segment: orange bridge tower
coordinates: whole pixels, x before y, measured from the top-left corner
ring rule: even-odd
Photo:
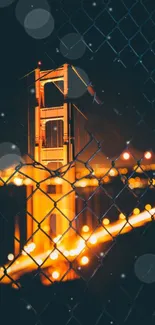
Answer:
[[[57,238],[65,233],[65,238],[69,236],[73,230],[70,226],[70,221],[74,219],[75,215],[75,193],[71,185],[75,180],[75,167],[73,163],[63,177],[56,177],[52,178],[46,169],[47,168],[54,171],[58,168],[62,167],[63,171],[69,167],[68,164],[74,160],[74,125],[73,106],[68,100],[68,64],[64,64],[63,66],[55,70],[51,70],[41,71],[39,67],[35,71],[35,88],[36,100],[34,128],[34,143],[32,146],[32,132],[29,133],[29,138],[28,153],[32,155],[38,164],[33,170],[32,177],[35,181],[33,186],[28,185],[26,188],[27,192],[27,239],[35,243],[36,247],[36,251],[41,252],[50,248],[52,243],[50,238]],[[64,102],[62,106],[45,108],[45,85],[52,82],[63,94],[64,98]],[[60,89],[60,81],[63,86]],[[29,119],[28,123],[34,123]],[[75,221],[71,224],[74,225]]]

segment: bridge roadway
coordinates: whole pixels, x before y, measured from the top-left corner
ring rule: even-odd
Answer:
[[[85,235],[79,239],[75,238],[70,239],[69,243],[65,243],[62,236],[57,237],[54,241],[56,243],[57,251],[53,244],[53,251],[49,251],[45,252],[35,255],[35,248],[33,253],[24,252],[25,257],[22,254],[15,258],[14,260],[3,267],[0,268],[0,279],[1,283],[7,284],[12,282],[12,278],[15,281],[19,279],[24,273],[28,273],[34,271],[39,267],[43,269],[46,269],[51,267],[56,269],[58,265],[64,264],[64,260],[66,257],[66,261],[74,261],[79,255],[83,254],[83,251],[88,247],[90,248],[100,243],[104,243],[111,240],[119,234],[123,234],[128,232],[132,230],[132,227],[139,227],[144,225],[154,219],[155,208],[148,211],[144,211],[138,215],[133,215],[128,219],[128,223],[126,220],[120,220],[113,223],[105,227],[100,227],[93,232],[93,234],[89,234]]]

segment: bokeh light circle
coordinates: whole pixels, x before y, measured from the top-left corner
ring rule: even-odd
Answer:
[[[25,18],[24,22],[24,26],[25,30],[28,34],[30,36],[33,38],[38,39],[43,39],[48,37],[53,32],[54,28],[54,20],[50,12],[43,9],[35,9],[28,13],[28,14]]]
[[[81,58],[84,54],[86,50],[86,46],[83,39],[81,35],[76,33],[70,33],[66,35],[60,40],[60,51],[62,55],[66,58],[75,60]]]
[[[50,7],[47,1],[45,0],[25,0],[19,0],[16,6],[15,13],[17,19],[20,23],[23,27],[24,26],[24,22],[26,17],[30,12],[34,10],[39,9],[46,10],[44,11],[50,12]]]
[[[152,156],[151,152],[147,151],[146,153],[145,151],[144,158],[147,159],[151,159],[152,157]]]
[[[141,256],[136,260],[134,268],[135,272],[136,275],[139,280],[144,283],[149,284],[155,282],[155,255],[151,254],[146,254]]]
[[[15,0],[0,0],[0,8],[3,8],[11,5]]]
[[[18,165],[22,162],[23,162],[23,158],[22,160],[21,155],[19,148],[17,146],[12,143],[8,142],[5,142],[0,144],[0,170],[4,170],[11,167],[11,166]]]
[[[36,29],[41,28],[46,24],[47,24],[50,18],[50,13],[48,11],[38,8],[40,9],[35,9],[29,12],[25,18],[24,23],[24,27],[28,29]]]
[[[124,152],[126,153],[123,153],[123,159],[128,160],[130,158],[130,154],[128,152]]]

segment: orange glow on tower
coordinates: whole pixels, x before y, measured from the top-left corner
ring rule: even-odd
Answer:
[[[68,64],[64,64],[61,68],[54,70],[41,71],[39,66],[35,71],[35,90],[37,106],[35,108],[35,123],[34,121],[35,137],[34,143],[32,146],[32,135],[30,131],[30,138],[28,151],[34,158],[38,162],[50,169],[55,170],[68,164],[74,159],[74,130],[72,125],[73,123],[73,108],[72,104],[67,102],[68,94]],[[36,246],[35,251],[39,253],[39,252],[52,249],[52,240],[60,234],[66,233],[65,237],[70,237],[70,231],[66,232],[69,226],[69,221],[72,220],[75,212],[75,195],[74,191],[67,196],[66,194],[72,190],[70,183],[75,182],[75,167],[72,167],[65,175],[65,181],[60,177],[55,177],[51,178],[52,183],[48,184],[44,182],[40,183],[40,187],[41,191],[37,190],[31,197],[31,195],[36,188],[36,184],[27,185],[27,207],[27,239],[29,238],[35,233],[33,240]],[[64,94],[64,104],[60,106],[45,108],[45,85],[48,83],[52,83]],[[39,183],[41,174],[42,174],[42,179],[46,179],[47,172],[44,170],[38,170],[34,168],[32,179],[36,179]],[[59,209],[54,209],[54,201],[59,200],[58,208]],[[53,140],[55,135],[57,133],[57,137],[62,137],[61,141]],[[42,230],[46,229],[47,237],[38,227],[39,223]],[[63,90],[58,86],[61,81],[63,84]],[[53,209],[53,212],[45,219],[46,215]],[[57,130],[53,136],[53,129]],[[31,214],[36,220],[32,219]],[[60,197],[64,198],[59,201]],[[53,127],[56,123],[57,127]],[[59,166],[55,168],[51,166]],[[30,124],[28,129],[31,129]]]

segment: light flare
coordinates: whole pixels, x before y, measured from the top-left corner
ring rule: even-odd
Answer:
[[[89,258],[87,256],[83,256],[81,259],[80,263],[82,264],[80,265],[87,265],[89,261]]]
[[[53,279],[58,279],[60,275],[61,274],[57,271],[54,271],[52,274]]]

